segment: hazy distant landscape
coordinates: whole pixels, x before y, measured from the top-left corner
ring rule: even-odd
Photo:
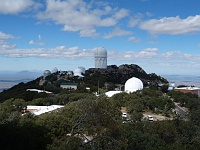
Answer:
[[[200,87],[200,76],[188,75],[163,75],[161,76],[165,78],[170,82],[175,82],[176,86],[179,85],[184,85],[193,86],[191,85],[195,86]]]
[[[11,72],[1,71],[0,74],[0,92],[4,90],[5,89],[11,88],[12,86],[16,85],[21,82],[27,83],[25,82],[27,82],[35,79],[41,76],[42,76],[42,71],[30,71],[24,70],[26,71],[15,72]],[[181,85],[186,85],[190,86],[192,85],[200,87],[200,76],[186,75],[160,75],[165,78],[170,82],[175,82],[176,86]]]
[[[2,90],[10,88],[13,86],[21,82],[27,83],[25,82],[27,82],[35,79],[41,76],[42,76],[42,72],[38,71],[29,71],[25,70],[25,71],[16,72],[12,72],[2,71],[0,73],[0,91],[4,91]]]

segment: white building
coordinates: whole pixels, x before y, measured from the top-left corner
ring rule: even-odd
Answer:
[[[74,76],[84,77],[83,74],[85,74],[85,68],[83,67],[79,67],[73,71]]]
[[[131,77],[133,78],[128,79],[125,84],[125,92],[130,93],[134,92],[138,90],[142,90],[143,88],[143,84],[141,80],[135,77]]]
[[[60,105],[56,105],[46,106],[32,106],[28,105],[26,111],[27,112],[29,112],[35,115],[39,115],[49,112],[59,109],[65,106]]]
[[[138,90],[142,90],[143,88],[143,84],[141,80],[135,77],[131,77],[133,78],[128,79],[125,84],[125,88],[124,92],[129,93],[136,92]],[[116,94],[123,92],[124,91],[109,91],[105,93],[107,95],[105,96],[111,97]]]

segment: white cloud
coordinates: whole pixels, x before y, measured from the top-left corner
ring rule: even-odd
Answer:
[[[46,5],[46,10],[43,12],[38,13],[37,18],[41,20],[49,20],[64,26],[63,29],[65,31],[77,31],[79,32],[81,36],[95,36],[97,35],[96,30],[97,27],[108,27],[116,25],[120,19],[124,18],[124,17],[128,16],[129,12],[129,11],[125,9],[113,8],[109,7],[111,6],[106,6],[102,3],[98,3],[98,5],[95,5],[95,8],[93,7],[95,3],[94,1],[90,3],[82,0],[67,0],[63,1],[59,0],[48,0],[46,1],[47,7]]]
[[[147,48],[143,50],[138,53],[137,53],[136,57],[141,58],[150,58],[154,57],[158,55],[157,53],[158,49],[156,48]]]
[[[34,2],[34,0],[1,0],[0,5],[0,15],[1,13],[4,14],[16,14],[24,11],[36,9],[42,6],[41,5],[41,4]]]
[[[0,48],[5,49],[11,49],[16,48],[16,44],[12,45],[6,44],[2,44],[1,46],[0,44]]]
[[[9,39],[13,39],[15,37],[13,35],[4,33],[0,31],[0,39],[5,40]]]
[[[3,33],[4,32],[0,32],[0,49],[11,49],[16,47],[16,44],[10,45],[8,41],[9,39],[13,39],[17,37],[12,36],[14,35]]]
[[[158,44],[158,42],[150,41],[148,42],[146,43],[148,44]]]
[[[186,54],[179,51],[173,51],[162,53],[160,53],[158,48],[147,48],[140,51],[122,51],[108,50],[108,62],[113,62],[117,65],[119,61],[120,63],[118,64],[130,63],[134,63],[140,65],[142,66],[140,67],[147,67],[147,71],[149,68],[153,69],[157,69],[158,73],[160,69],[164,70],[166,71],[164,72],[172,70],[175,74],[176,69],[182,70],[184,67],[184,69],[193,70],[198,70],[200,66],[200,55]],[[29,57],[42,58],[42,59],[47,58],[51,58],[56,59],[65,58],[69,60],[78,60],[82,59],[89,60],[89,61],[94,59],[94,55],[93,50],[96,48],[87,50],[85,49],[81,49],[78,47],[72,47],[68,48],[64,46],[60,46],[46,49],[44,48],[21,49],[16,48],[16,45],[0,45],[0,56],[4,57],[19,58],[25,58]]]
[[[105,39],[106,37],[106,39],[118,36],[123,36],[132,34],[132,32],[130,31],[123,30],[117,27],[115,28],[111,31],[111,32],[104,36]]]
[[[147,48],[142,51],[152,52],[155,52],[159,50],[158,48]]]
[[[75,47],[67,48],[64,46],[58,46],[58,47],[46,49],[42,48],[23,49],[18,49],[13,47],[12,49],[9,47],[0,47],[0,55],[6,57],[22,58],[25,57],[34,57],[41,58],[39,57],[46,58],[62,58],[75,59],[91,57],[93,56],[93,51],[91,50],[82,50],[78,47]]]
[[[127,16],[128,16],[129,12],[127,9],[121,9],[118,11],[116,11],[115,15],[114,13],[114,18],[118,20],[123,18]]]
[[[140,39],[135,38],[137,37],[131,36],[133,37],[129,37],[128,41],[136,42],[136,43],[140,42]]]
[[[87,29],[85,30],[81,30],[80,32],[80,36],[83,37],[95,37],[99,35],[97,34],[95,29]]]
[[[30,46],[31,45],[34,45],[35,44],[34,40],[33,40],[29,41]]]
[[[143,16],[143,14],[139,13],[136,14],[136,15],[131,18],[128,24],[130,27],[134,27],[139,24]]]
[[[41,40],[41,35],[38,35],[38,38],[40,42]]]
[[[29,43],[30,45],[34,45],[41,46],[46,45],[42,42],[41,41],[42,38],[41,35],[38,35],[38,41],[35,42],[34,40],[30,40]]]
[[[35,45],[41,46],[45,45],[43,42],[39,41],[35,43],[37,44]]]
[[[156,19],[154,19],[146,21],[143,22],[139,25],[140,29],[146,30],[151,34],[170,34],[174,35],[179,34],[186,34],[198,32],[200,31],[200,15],[195,15],[197,16],[190,16],[185,19],[181,19],[179,16],[175,17],[165,17],[158,20]]]

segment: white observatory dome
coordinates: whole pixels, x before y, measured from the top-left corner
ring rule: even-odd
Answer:
[[[81,69],[82,73],[85,74],[86,69],[83,67],[79,66],[78,69]]]
[[[75,69],[73,73],[74,73],[74,77],[75,76],[83,77],[82,73],[83,73],[82,69],[78,68],[76,69]]]
[[[58,69],[56,67],[52,69],[52,73],[54,73],[58,72]]]
[[[94,50],[95,64],[95,68],[107,68],[107,50],[103,47],[99,47]]]
[[[103,47],[97,47],[95,50],[95,55],[94,53],[95,57],[107,57],[107,50]]]
[[[51,73],[49,70],[45,70],[43,74],[43,76],[44,78],[52,74]]]
[[[125,84],[125,92],[129,93],[134,92],[138,90],[142,90],[143,88],[143,84],[141,80],[135,77],[131,77],[133,78],[128,79]]]

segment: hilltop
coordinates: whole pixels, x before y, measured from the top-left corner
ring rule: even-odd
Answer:
[[[149,84],[154,85],[161,83],[168,83],[168,81],[164,78],[155,74],[155,73],[148,74],[139,66],[135,64],[127,65],[129,64],[123,64],[125,65],[120,65],[119,67],[115,65],[111,65],[106,68],[108,69],[101,69],[91,68],[87,70],[85,75],[86,77],[90,76],[90,77],[95,73],[99,73],[104,77],[107,79],[106,82],[110,82],[116,84],[123,84],[129,79],[132,77],[136,77],[142,80],[143,84],[145,85]]]
[[[43,76],[29,82],[25,83],[22,82],[15,86],[0,93],[0,102],[2,102],[8,99],[13,98],[21,98],[27,101],[31,101],[35,98],[44,97],[50,96],[46,93],[37,93],[29,91],[25,91],[28,89],[35,88],[33,89],[46,90],[52,92],[55,94],[57,94],[61,92],[69,92],[65,89],[61,89],[60,84],[64,82],[69,82],[78,83],[79,85],[77,90],[71,90],[70,92],[88,92],[85,90],[87,86],[91,89],[90,92],[96,92],[97,90],[97,86],[102,89],[107,90],[111,90],[116,89],[118,85],[122,85],[122,89],[125,83],[128,79],[132,77],[136,77],[142,80],[144,86],[156,86],[161,83],[168,83],[168,81],[164,78],[155,74],[156,73],[147,74],[140,66],[133,64],[129,65],[125,64],[120,66],[112,65],[108,66],[107,69],[101,69],[91,68],[85,71],[84,77],[82,78],[76,76],[70,75],[65,75],[61,74],[61,72],[54,73],[48,76],[44,80]]]

